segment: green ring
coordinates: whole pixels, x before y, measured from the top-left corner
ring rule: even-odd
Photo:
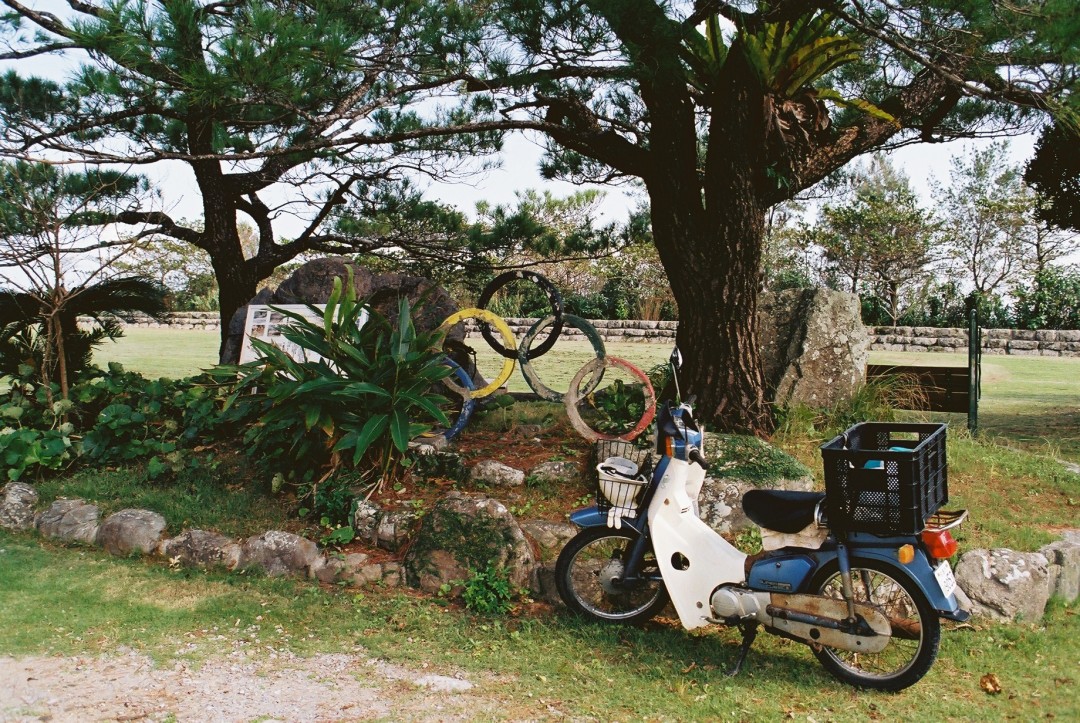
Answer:
[[[522,373],[528,385],[537,396],[546,401],[561,402],[565,395],[551,389],[542,383],[530,364],[529,349],[534,339],[546,328],[557,321],[553,314],[537,321],[526,333],[518,349],[518,359]],[[570,314],[562,314],[563,324],[579,329],[590,342],[598,359],[606,359],[606,349],[604,341],[594,326],[586,319]],[[587,394],[598,386],[603,376],[603,365],[598,374],[590,381],[582,393]]]

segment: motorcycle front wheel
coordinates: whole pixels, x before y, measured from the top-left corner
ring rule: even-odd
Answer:
[[[635,532],[598,527],[584,530],[568,542],[560,554],[556,564],[556,585],[561,598],[571,611],[596,621],[631,624],[643,622],[652,618],[668,603],[669,597],[661,579],[658,566],[651,550],[646,555],[639,574],[642,580],[632,585],[620,585],[624,572],[624,562],[637,536]]]
[[[875,561],[852,561],[852,584],[855,601],[875,606],[888,618],[892,631],[892,639],[881,652],[869,654],[812,645],[816,657],[829,672],[844,682],[858,687],[888,691],[898,691],[913,685],[927,673],[936,657],[940,640],[940,624],[938,616],[923,593],[901,572],[891,566]],[[841,575],[834,561],[815,578],[811,588],[821,595],[843,600]]]

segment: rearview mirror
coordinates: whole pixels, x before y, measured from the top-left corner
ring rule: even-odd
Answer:
[[[677,371],[681,370],[683,359],[678,346],[674,347],[669,360],[672,367]]]

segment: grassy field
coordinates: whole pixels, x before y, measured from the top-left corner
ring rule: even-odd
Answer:
[[[983,392],[980,408],[980,430],[990,438],[999,437],[1026,449],[1080,463],[1080,358],[988,356],[983,357]],[[193,375],[217,361],[218,336],[214,333],[160,329],[131,329],[123,339],[102,347],[94,359],[100,364],[114,360],[149,377]],[[542,381],[553,389],[564,392],[576,371],[594,355],[587,342],[560,340],[550,353],[531,362]],[[671,348],[667,343],[608,343],[607,354],[623,358],[646,371],[666,360]],[[966,354],[873,352],[872,363],[966,366]],[[469,341],[476,351],[481,372],[488,378],[494,378],[504,362],[479,338]],[[920,418],[948,422],[959,429],[967,423],[965,414],[920,414]],[[528,386],[519,369],[515,369],[507,384],[510,391],[528,391]]]
[[[126,647],[147,653],[163,666],[214,659],[264,660],[284,650],[300,655],[363,652],[429,673],[461,674],[479,684],[474,694],[503,699],[501,720],[800,720],[805,721],[1079,719],[1080,693],[1077,682],[1080,621],[1073,611],[1056,604],[1041,623],[946,625],[939,659],[923,682],[897,695],[860,692],[837,683],[825,673],[804,646],[766,635],[759,636],[742,674],[732,679],[723,674],[737,655],[738,634],[728,629],[688,634],[666,619],[638,628],[587,625],[564,615],[480,617],[431,599],[387,590],[341,591],[288,580],[200,572],[113,558],[95,550],[59,550],[40,540],[0,532],[0,650],[5,655],[104,655]],[[980,677],[994,673],[1004,690],[991,696],[980,689]]]

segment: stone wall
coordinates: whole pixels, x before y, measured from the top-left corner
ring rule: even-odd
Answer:
[[[1033,356],[1080,356],[1080,330],[1044,330],[984,329],[982,333],[983,354]],[[966,353],[968,344],[967,329],[919,327],[876,327],[867,329],[871,339],[871,351],[946,352]]]
[[[983,334],[983,354],[1038,356],[1080,356],[1080,330],[1040,330],[984,329]],[[912,351],[965,353],[967,349],[967,329],[920,327],[867,327],[872,351]],[[673,343],[678,322],[672,321],[616,320],[591,320],[605,341],[620,342],[654,342]],[[164,323],[135,314],[127,324],[138,327],[174,328],[217,331],[220,325],[217,312],[175,312]],[[518,338],[522,337],[536,320],[527,318],[508,318],[507,322]],[[567,325],[562,332],[572,338],[582,338],[582,332]],[[476,325],[472,320],[467,320],[468,336],[479,336]]]

